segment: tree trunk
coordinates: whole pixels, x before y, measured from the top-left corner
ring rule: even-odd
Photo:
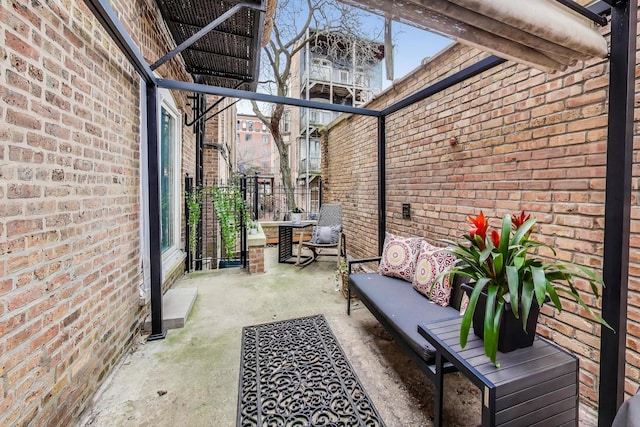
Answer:
[[[280,125],[284,109],[284,105],[276,105],[270,118],[262,114],[258,108],[256,103],[252,102],[254,112],[257,116],[270,130],[273,137],[280,156],[280,170],[282,178],[282,182],[285,193],[286,201],[286,205],[289,212],[293,210],[296,206],[294,191],[294,185],[291,174],[291,169],[289,163],[289,152],[280,131]]]

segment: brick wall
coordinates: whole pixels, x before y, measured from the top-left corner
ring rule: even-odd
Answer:
[[[138,291],[142,280],[140,248],[140,164],[139,79],[82,1],[25,2],[10,0],[0,6],[0,214],[0,425],[70,425],[120,357],[129,349],[150,307],[138,308]],[[153,22],[162,22],[152,0],[112,1],[123,22],[150,62],[170,50],[164,27]],[[183,171],[193,171],[193,137],[189,128],[183,131]],[[186,79],[178,59],[158,70],[164,77]],[[185,94],[175,94],[179,109],[185,106]]]
[[[536,231],[537,239],[558,249],[558,258],[592,267],[601,273],[603,249],[608,73],[608,62],[596,59],[554,74],[547,74],[513,63],[503,65],[389,116],[386,123],[387,177],[387,230],[394,233],[421,236],[431,240],[444,238],[457,239],[468,230],[467,216],[483,210],[496,227],[504,214],[525,209],[540,221]],[[345,116],[327,131],[324,172],[327,200],[343,203],[349,256],[362,257],[377,254],[377,126],[375,118]],[[583,403],[597,407],[599,377],[599,327],[585,319],[585,312],[566,299],[562,315],[546,306],[537,331],[580,357],[580,392]],[[395,84],[370,104],[371,108],[380,109],[487,56],[476,50],[458,45],[453,45]],[[632,223],[626,392],[635,393],[640,383],[640,296],[640,236],[640,211],[634,206],[632,210]],[[411,203],[412,219],[402,220],[402,202]],[[638,199],[637,169],[633,184],[633,204]],[[457,138],[457,145],[450,145],[451,138]],[[600,302],[587,299],[596,308]]]

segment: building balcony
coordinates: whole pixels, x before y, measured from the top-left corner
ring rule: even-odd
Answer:
[[[319,157],[310,157],[309,160],[309,172],[320,172],[321,166],[321,158]],[[299,173],[301,174],[306,172],[306,158],[302,158],[299,163]]]

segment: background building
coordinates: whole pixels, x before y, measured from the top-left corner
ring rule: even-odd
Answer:
[[[274,143],[273,138],[267,126],[258,119],[258,116],[238,114],[236,128],[236,147],[237,171],[248,175],[256,173],[263,175],[273,175],[277,171],[276,166],[277,150]]]
[[[376,42],[336,33],[330,34],[316,34],[312,32],[305,46],[296,55],[293,62],[288,96],[322,102],[352,106],[361,106],[371,100],[382,88],[382,60],[384,56],[384,45]],[[326,125],[336,118],[340,113],[294,107],[290,107],[286,110],[283,122],[283,132],[289,140],[292,177],[295,182],[296,192],[300,199],[296,203],[310,213],[318,212],[320,187],[319,180],[321,171],[320,128]]]

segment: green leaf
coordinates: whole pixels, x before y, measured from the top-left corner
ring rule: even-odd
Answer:
[[[491,256],[492,250],[493,249],[489,246],[483,250],[480,255],[479,262],[481,263],[485,263],[487,259]]]
[[[499,286],[495,284],[490,284],[487,289],[487,294],[485,315],[484,324],[484,343],[485,353],[495,365],[498,343],[499,328],[504,301],[499,297]]]
[[[615,332],[613,328],[599,315],[591,310],[591,308],[586,305],[586,304],[580,297],[577,293],[572,293],[573,296],[576,302],[585,309],[588,313],[602,324],[611,330]]]
[[[547,292],[550,297],[551,300],[558,311],[561,312],[562,310],[562,306],[559,298],[556,292],[555,288],[551,283],[547,281],[546,288],[547,286]]]
[[[545,275],[545,271],[540,267],[531,267],[531,271],[534,285],[535,293],[539,308],[543,305],[546,293],[547,286],[547,279]]]
[[[522,268],[525,263],[526,259],[527,258],[518,256],[514,258],[514,264],[515,266],[518,270],[522,269]]]
[[[518,269],[514,266],[507,266],[506,269],[508,285],[509,289],[510,303],[512,311],[515,317],[519,318],[518,306],[519,286],[520,282],[518,273]]]
[[[488,278],[482,278],[477,281],[474,286],[472,293],[471,292],[469,303],[466,310],[461,323],[460,334],[460,344],[463,349],[466,346],[471,325],[472,324],[473,314],[475,311],[478,299],[478,298],[484,287],[489,280]]]
[[[521,245],[523,240],[527,234],[535,224],[536,222],[535,218],[531,218],[526,221],[517,229],[512,238],[510,243],[513,247],[513,245]]]
[[[496,277],[500,277],[502,275],[503,265],[503,258],[504,260],[502,253],[494,253],[493,255],[493,259],[494,269]]]
[[[534,296],[534,286],[532,281],[524,279],[522,285],[522,293],[520,301],[522,313],[522,318],[523,330],[526,330],[526,326]]]
[[[509,215],[504,215],[502,223],[502,227],[500,237],[500,245],[499,250],[502,255],[506,258],[508,254],[508,250],[510,241],[511,225],[511,219]]]

